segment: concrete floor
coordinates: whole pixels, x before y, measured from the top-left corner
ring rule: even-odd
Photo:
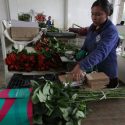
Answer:
[[[105,100],[97,102],[92,102],[87,104],[89,110],[90,109],[88,113],[87,118],[82,121],[82,125],[125,125],[125,99],[116,99],[114,100]],[[0,47],[0,86],[1,86],[5,85],[3,84],[4,78],[4,72],[2,56],[1,50],[1,46]],[[1,42],[0,44],[1,45]]]

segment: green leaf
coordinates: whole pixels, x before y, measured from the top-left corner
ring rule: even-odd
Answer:
[[[18,53],[18,49],[16,49],[13,45],[12,47],[12,51],[16,53]]]
[[[31,84],[33,88],[36,87],[40,86],[39,85],[35,80],[30,80]]]
[[[32,99],[31,97],[33,104],[37,104],[39,101],[37,94],[33,94]]]
[[[76,114],[76,118],[78,119],[86,117],[85,116],[84,112],[82,111],[77,111]]]
[[[42,117],[43,116],[37,116],[39,115],[35,116],[34,116],[33,120],[33,124],[43,125],[41,124],[43,124]]]
[[[37,95],[39,99],[40,102],[45,102],[47,98],[47,96],[42,93],[40,89],[39,91],[39,95],[37,92]]]
[[[69,114],[70,114],[72,110],[71,107],[67,107],[69,108],[60,108],[60,110],[61,110],[63,114],[63,118],[67,121],[71,120],[70,119]]]
[[[50,84],[48,83],[46,83],[43,88],[43,94],[46,95],[50,95]]]
[[[34,90],[33,94],[37,94],[39,92],[40,88],[40,86]]]
[[[49,91],[51,95],[54,93],[53,89],[51,87]]]
[[[67,124],[65,125],[74,125],[73,121],[69,121],[65,123]]]
[[[37,104],[39,101],[37,94],[38,94],[40,87],[38,87],[38,89],[37,87],[33,93],[32,97],[31,97],[33,104]]]
[[[54,110],[52,106],[46,103],[47,104],[45,104],[48,109],[49,109],[47,113],[48,116],[50,116]]]
[[[23,48],[21,52],[27,54],[28,54],[27,48],[26,50],[24,47],[24,50]]]
[[[76,113],[78,109],[79,108],[75,108],[72,113],[72,115],[76,114]]]
[[[85,102],[83,102],[81,101],[78,108],[80,108],[78,109],[85,112],[86,110],[86,106]]]
[[[78,120],[78,125],[81,125],[81,120],[82,119]]]
[[[75,100],[78,96],[79,95],[75,93],[74,95],[73,93],[72,99]]]

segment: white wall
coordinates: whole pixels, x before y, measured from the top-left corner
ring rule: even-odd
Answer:
[[[114,10],[112,18],[113,23],[116,24],[120,23],[122,19],[123,12],[124,8],[124,2],[125,0],[113,0],[114,6]]]
[[[116,27],[120,35],[122,35],[124,38],[125,40],[125,25],[121,26],[122,25],[117,25]]]
[[[8,1],[4,0],[0,0],[0,20],[7,20],[8,16],[8,12],[6,11],[8,11],[6,2]]]
[[[118,17],[117,23],[120,23],[122,20],[124,8],[124,2],[122,1],[121,0],[120,5]]]
[[[71,26],[74,22],[75,23],[82,26],[88,26],[92,23],[91,18],[91,7],[92,3],[96,0],[34,0],[9,0],[10,7],[10,11],[11,19],[17,19],[17,13],[22,12],[29,12],[31,8],[37,12],[43,12],[43,10],[48,17],[50,14],[55,21],[55,25],[60,28],[66,27],[67,24],[67,28]],[[68,6],[67,7],[63,6],[65,5],[68,4]],[[68,14],[65,13],[68,12]],[[64,16],[65,14],[65,18]]]
[[[0,0],[0,37],[1,35],[1,31],[2,33],[1,28],[2,28],[1,25],[1,20],[8,20],[9,18],[9,10],[7,0]]]
[[[79,25],[85,27],[83,26],[88,26],[92,23],[91,18],[91,7],[93,3],[96,0],[7,0],[9,1],[10,13],[11,19],[17,19],[19,11],[20,12],[28,12],[32,9],[36,11],[37,12],[44,12],[48,17],[50,14],[55,21],[55,26],[61,28],[66,28],[71,27],[73,23],[75,23]],[[119,8],[120,10],[121,6],[119,6],[119,1],[123,1],[121,0],[109,0],[110,2],[114,2],[114,12],[111,18],[114,24],[117,24],[119,19],[120,13]]]
[[[18,18],[18,14],[17,16],[19,5],[18,7],[17,0],[8,0],[9,4],[10,14],[10,19],[16,19],[17,21]],[[25,5],[25,4],[24,3],[24,5]]]
[[[9,0],[10,4],[11,18],[12,19],[17,19],[17,14],[21,12],[28,12],[32,9],[36,11],[37,12],[44,12],[45,15],[47,15],[47,17],[51,15],[52,17],[53,20],[54,18],[55,24],[56,26],[61,28],[64,27],[64,0]]]
[[[88,26],[92,23],[91,18],[91,7],[93,3],[95,0],[69,0],[68,5],[68,27],[72,26],[73,23],[75,23],[79,25],[85,27],[83,26]]]
[[[71,27],[74,23],[79,25],[83,27],[90,26],[92,22],[91,17],[91,8],[92,4],[97,0],[68,0],[68,27]],[[112,3],[112,0],[109,0],[110,3]]]

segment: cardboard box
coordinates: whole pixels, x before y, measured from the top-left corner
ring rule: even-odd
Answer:
[[[87,83],[88,86],[92,89],[100,89],[105,88],[108,83],[109,85],[109,78],[105,73],[101,72],[94,72],[96,73],[91,73],[86,75]]]
[[[72,73],[67,73],[63,75],[59,75],[58,77],[61,83],[62,82],[66,87],[68,84],[72,87],[78,87],[83,86],[83,81],[82,80],[76,81],[75,81]]]
[[[66,73],[68,74],[60,75],[59,76],[59,80],[64,83],[71,82],[73,81],[73,75],[70,73]]]
[[[33,39],[39,32],[38,22],[37,24],[37,22],[31,22],[17,21],[12,21],[11,23],[10,34],[13,40],[18,41],[29,41]]]

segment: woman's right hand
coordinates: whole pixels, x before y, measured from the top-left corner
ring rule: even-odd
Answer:
[[[81,71],[79,64],[77,64],[71,72],[71,73],[73,77],[74,82],[75,81],[79,81],[83,79],[84,79],[84,78],[86,74],[82,69]]]

